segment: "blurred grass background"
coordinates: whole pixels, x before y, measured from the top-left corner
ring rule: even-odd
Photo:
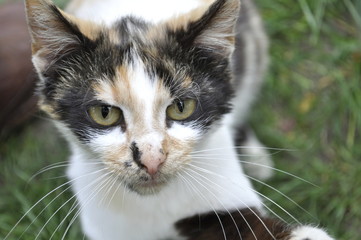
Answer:
[[[339,240],[358,240],[361,235],[361,114],[361,0],[256,0],[261,11],[271,42],[271,65],[264,88],[255,106],[250,120],[261,140],[269,147],[291,149],[272,155],[277,168],[287,171],[317,185],[317,187],[280,172],[276,172],[274,177],[266,182],[301,205],[308,213],[301,209],[270,187],[255,182],[256,188],[282,206],[299,220],[305,223],[313,223],[326,228]],[[64,175],[65,167],[57,167],[28,180],[42,168],[66,161],[68,151],[65,143],[47,122],[38,121],[44,117],[38,115],[32,123],[0,142],[0,240],[4,237],[27,210],[42,197],[66,181]],[[33,239],[41,229],[38,239],[49,239],[54,232],[54,239],[61,239],[72,217],[67,218],[63,225],[57,228],[75,201],[66,202],[71,196],[70,192],[62,193],[64,187],[56,190],[31,210],[15,229],[9,239]],[[82,239],[78,224],[74,223],[65,239]],[[295,221],[271,202],[266,201],[275,212],[290,222]],[[58,0],[57,3],[63,6],[65,1]],[[53,202],[53,198],[60,194]]]
[[[361,239],[361,104],[361,1],[339,0],[300,0],[296,1],[278,0],[260,0],[259,3],[271,41],[271,67],[265,86],[253,113],[251,121],[266,146],[277,147],[297,150],[275,155],[276,167],[286,170],[315,184],[320,187],[314,187],[297,179],[278,173],[269,183],[290,197],[305,208],[314,218],[306,214],[289,201],[269,188],[260,186],[260,190],[304,222],[315,222],[328,228],[331,233],[339,239]]]

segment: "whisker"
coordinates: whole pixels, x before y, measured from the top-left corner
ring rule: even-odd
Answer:
[[[45,180],[55,180],[63,178],[67,178],[68,176],[64,174],[65,175],[56,176],[58,177],[53,177],[45,178]]]
[[[240,154],[238,153],[234,155],[237,155],[239,157],[260,157],[273,156],[278,154],[282,152],[280,151],[274,151],[276,152],[261,154]],[[226,155],[223,153],[204,153],[198,154],[200,153],[192,154],[191,152],[190,156],[195,157],[206,157],[219,156],[223,157]]]
[[[212,209],[214,213],[215,213],[218,220],[222,229],[223,234],[224,238],[224,240],[227,240],[227,238],[223,224],[219,215],[213,206],[205,196],[196,188],[192,182],[188,181],[185,177],[180,174],[178,174],[183,180],[184,182],[188,184],[189,187],[193,187],[191,188],[203,199],[207,202]],[[188,175],[185,171],[182,172],[186,173]]]
[[[39,175],[46,171],[60,167],[68,166],[70,164],[66,161],[63,161],[63,162],[51,164],[45,167],[44,167],[37,172],[31,177],[30,178],[27,182],[28,185],[34,178],[35,178]],[[65,163],[67,164],[64,164]]]
[[[321,188],[319,186],[305,179],[293,174],[283,170],[277,168],[262,164],[258,163],[250,162],[249,161],[237,160],[241,163],[253,165],[270,169],[295,178],[301,181],[311,185],[317,188]],[[219,158],[212,158],[206,157],[208,158],[200,157],[193,157],[194,159],[211,160],[219,160],[221,159]],[[202,163],[201,161],[197,161],[197,163]],[[223,158],[220,160],[224,160],[224,158]]]
[[[125,197],[127,190],[127,188],[125,187],[123,188],[122,203],[122,209],[124,209],[125,203]]]
[[[220,186],[219,184],[215,183],[209,179],[195,171],[191,169],[188,170],[191,170],[197,174],[211,183],[212,185],[209,184],[209,186],[214,187],[214,185],[215,185],[227,191],[227,193],[232,194],[232,196],[236,197],[242,204],[246,205],[249,210],[255,215],[262,224],[268,233],[275,239],[275,238],[269,229],[265,224],[263,221],[253,209],[251,208],[243,201],[237,196],[226,189]],[[256,240],[257,238],[252,228],[248,222],[244,217],[237,207],[235,206],[238,212],[244,220],[251,231]],[[268,208],[267,206],[262,203],[262,205]]]
[[[110,193],[110,192],[116,183],[117,182],[117,178],[113,177],[111,183],[106,192],[102,198],[100,202],[101,204],[104,200],[104,204],[105,206],[105,202],[108,197],[109,197]],[[114,174],[114,172],[111,173]],[[110,204],[110,203],[111,202],[107,203]],[[119,177],[119,172],[118,175]]]
[[[258,192],[252,188],[246,188],[248,189],[260,196],[266,199],[275,205],[283,211],[294,220],[299,224],[301,224],[295,217],[282,207],[277,203],[263,194]],[[226,180],[229,180],[234,184],[244,189],[244,186],[242,186],[227,178],[223,176],[207,170],[204,171],[208,171],[208,173],[212,174],[215,176],[222,178]],[[261,204],[266,208],[273,214],[281,220],[281,221],[286,222],[284,219],[277,214],[271,209],[268,206],[263,203]],[[195,167],[196,168],[203,169],[191,164],[188,165]],[[217,183],[212,183],[215,184]]]
[[[122,182],[117,181],[117,180],[121,174],[121,172],[119,172],[115,177],[115,183],[118,182],[118,186],[117,187],[113,193],[110,199],[109,200],[108,207],[109,207],[112,201],[115,196],[115,195],[118,191],[120,187],[122,184]],[[124,188],[126,188],[125,185]],[[123,201],[124,203],[124,198]]]
[[[46,226],[57,213],[68,203],[77,196],[75,194],[71,197],[58,208],[50,217],[45,223],[41,229],[39,231],[35,238],[35,240],[37,240],[42,232]],[[62,225],[63,221],[58,225],[58,226],[56,230],[54,231],[52,235],[53,235],[58,228]],[[90,184],[91,185],[96,182],[97,178],[89,184],[88,183],[87,188]],[[83,188],[79,193],[88,189],[85,188]],[[109,174],[110,173],[107,173],[102,176],[105,176]]]
[[[300,151],[296,149],[277,148],[276,148],[261,146],[228,146],[230,147],[225,147],[217,148],[207,149],[195,151],[192,151],[191,154],[204,152],[208,152],[221,150],[232,149],[262,149],[269,150],[284,151],[291,152],[296,151]]]
[[[7,235],[5,236],[4,240],[8,239],[9,236],[25,217],[28,214],[41,202],[47,197],[51,194],[64,186],[65,186],[81,178],[94,174],[98,173],[105,170],[106,169],[101,169],[96,171],[95,171],[78,177],[74,179],[68,181],[62,184],[51,191],[44,196],[40,199],[29,209],[23,215],[11,229]]]
[[[54,163],[42,168],[30,178],[27,182],[28,185],[34,178],[35,178],[39,175],[47,171],[49,171],[57,168],[70,166],[71,164],[71,163],[67,161],[63,161],[63,162]],[[102,164],[102,162],[93,162],[89,163],[85,163],[86,165],[95,164]]]
[[[71,185],[66,188],[60,193],[51,200],[37,215],[31,222],[27,227],[22,233],[19,238],[20,239],[30,227],[38,218],[56,199],[71,188]]]
[[[187,164],[203,172],[214,175],[214,176],[222,178],[226,180],[231,180],[223,176],[210,171],[199,167],[191,164]],[[277,214],[270,208],[262,202],[261,204],[269,211],[282,221],[285,222],[287,222],[284,219]],[[244,186],[242,186],[238,184],[233,181],[230,181],[237,186],[238,186],[244,189]],[[253,189],[251,188],[246,188],[252,190],[254,192],[259,195],[259,193]],[[237,195],[236,197],[244,203]],[[219,184],[213,183],[214,184],[218,185]],[[235,196],[234,194],[231,195]],[[228,190],[227,192],[229,192]]]
[[[292,199],[282,192],[274,187],[262,181],[248,175],[244,174],[245,176],[246,177],[263,185],[273,190],[278,193],[282,196],[286,198],[286,199],[290,201],[294,204],[299,208],[302,210],[315,220],[317,219],[305,209]]]
[[[81,212],[87,204],[93,200],[95,196],[97,196],[108,183],[112,178],[112,176],[111,172],[108,173],[104,175],[110,175],[104,181],[104,179],[101,181],[103,182],[98,185],[93,192],[93,194],[89,195],[88,199],[85,201],[84,205],[79,208],[70,221],[65,231],[64,232],[62,237],[61,240],[64,240],[67,233],[72,225],[81,213]],[[63,224],[65,220],[80,204],[81,203],[78,203],[75,208],[70,211],[69,212],[64,218],[61,224]],[[98,190],[95,190],[97,189],[98,187]],[[55,233],[56,229],[54,232]]]
[[[249,190],[251,190],[260,196],[264,198],[272,203],[284,212],[296,222],[297,224],[301,225],[301,222],[290,213],[286,210],[280,205],[273,200],[261,193],[256,191],[257,190],[251,189]],[[267,207],[268,211],[269,210],[284,222],[287,223],[286,221],[269,208]]]
[[[237,224],[235,220],[231,214],[230,212],[218,198],[215,194],[211,192],[208,188],[201,183],[194,177],[194,176],[188,175],[192,178],[205,189],[215,197],[215,198],[222,206],[226,211],[231,218],[237,230],[238,234],[240,238],[241,240],[242,238],[242,237]],[[185,173],[187,174],[186,171]]]

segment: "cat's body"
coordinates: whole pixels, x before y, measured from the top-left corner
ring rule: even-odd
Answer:
[[[253,190],[248,180],[242,176],[235,153],[231,154],[218,151],[214,154],[223,154],[227,159],[226,163],[219,161],[210,166],[197,165],[206,171],[215,172],[220,176],[215,176],[210,173],[202,173],[202,178],[195,180],[184,174],[183,178],[192,183],[187,184],[182,178],[173,180],[160,192],[154,195],[146,196],[141,196],[126,189],[122,186],[115,185],[109,190],[105,188],[93,199],[92,203],[87,203],[92,191],[82,191],[96,177],[101,178],[101,174],[93,174],[73,183],[74,190],[84,207],[82,214],[83,227],[87,233],[95,239],[117,239],[117,236],[121,236],[125,239],[180,239],[174,224],[183,218],[215,210],[219,211],[241,209],[250,207],[261,208],[260,200]],[[232,140],[227,134],[226,130],[222,129],[213,135],[209,141],[204,147],[209,148],[228,148],[226,144],[231,144]],[[73,164],[67,175],[72,179],[94,172],[92,168],[78,163],[83,159],[74,159],[80,156],[72,156]],[[223,139],[225,145],[219,145],[218,138]],[[205,183],[203,178],[208,178]]]
[[[209,235],[218,228],[212,238],[243,239],[272,239],[273,234],[278,239],[299,239],[298,231],[305,232],[308,239],[331,240],[323,231],[312,228],[289,228],[275,220],[265,224],[246,221],[248,229],[244,229],[235,219],[247,220],[250,214],[267,222],[262,209],[262,202],[241,168],[235,143],[237,132],[244,124],[246,113],[258,90],[267,62],[266,54],[267,45],[259,18],[250,1],[243,0],[239,11],[239,0],[211,1],[200,0],[172,1],[122,1],[110,0],[74,1],[67,11],[84,20],[77,19],[54,8],[45,1],[27,0],[29,22],[33,39],[33,61],[41,79],[39,86],[42,109],[55,119],[55,123],[69,141],[72,152],[68,174],[78,200],[82,225],[85,234],[92,240],[139,239],[211,239]],[[213,211],[210,222],[218,221],[216,228],[204,225],[200,219]],[[244,143],[246,148],[252,146],[261,147],[252,134]],[[223,218],[232,215],[231,226],[222,227]],[[261,227],[260,235],[252,233],[251,229]],[[198,226],[193,225],[193,216],[199,216]],[[253,209],[243,216],[244,209]]]
[[[136,193],[124,191],[123,187],[114,186],[111,192],[117,191],[109,206],[101,207],[105,204],[98,204],[94,200],[94,206],[87,205],[83,214],[90,224],[83,224],[87,231],[97,239],[117,239],[114,237],[126,234],[124,239],[173,239],[177,234],[174,224],[181,219],[197,214],[214,210],[221,211],[225,209],[231,210],[252,207],[260,208],[262,206],[258,197],[253,191],[248,179],[244,178],[238,162],[237,150],[231,147],[234,143],[232,137],[234,133],[232,126],[239,127],[243,121],[251,101],[259,86],[247,86],[246,93],[238,94],[242,98],[240,102],[239,117],[228,116],[208,134],[200,139],[198,144],[194,147],[194,151],[204,151],[208,149],[218,149],[207,153],[227,159],[224,161],[209,161],[216,166],[198,165],[198,167],[226,177],[222,178],[208,174],[204,174],[210,181],[204,185],[210,184],[214,185],[206,190],[192,179],[187,179],[197,186],[202,193],[191,196],[192,192],[182,179],[177,179],[168,184],[159,194],[145,197],[141,197]],[[107,25],[111,25],[122,16],[139,16],[154,23],[164,21],[179,14],[189,12],[205,2],[192,0],[186,1],[133,1],[129,2],[113,0],[107,1],[86,1],[76,9],[72,10],[72,5],[68,8],[70,12],[83,19],[103,21]],[[84,167],[73,164],[69,170],[69,177],[73,179],[93,171]],[[257,85],[261,78],[255,75],[264,69],[263,64],[255,69],[250,70],[249,77],[253,84]],[[75,192],[81,191],[95,177],[90,175],[89,179],[84,178],[83,185],[80,180],[74,184]],[[245,80],[244,75],[245,69],[238,72],[237,85],[241,85],[241,80]],[[71,162],[76,163],[84,160],[75,153]],[[86,202],[88,191],[77,195]],[[260,55],[265,49],[254,49],[251,53]],[[102,233],[99,233],[97,228],[101,223],[103,226]],[[136,84],[143,85],[147,83],[137,83],[129,88],[137,88]],[[251,62],[249,67],[256,66],[255,62]],[[99,202],[105,194],[99,194]],[[234,56],[246,61],[242,56]],[[260,38],[256,40],[264,41],[265,37]],[[248,45],[257,43],[252,41]],[[245,88],[239,87],[241,92]],[[256,30],[261,30],[258,25]],[[247,61],[252,61],[249,56]],[[263,44],[261,48],[267,48]],[[102,214],[105,217],[99,218]]]

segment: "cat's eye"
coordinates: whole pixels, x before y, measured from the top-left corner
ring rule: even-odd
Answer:
[[[95,122],[100,125],[105,126],[110,126],[116,124],[120,119],[122,114],[120,109],[106,105],[97,105],[95,106],[91,106],[88,110],[89,115],[92,119]]]
[[[180,121],[184,120],[190,117],[194,112],[196,108],[196,101],[193,99],[189,99],[185,100],[180,100],[176,101],[171,105],[167,108],[166,113],[167,113],[167,117],[173,120]]]

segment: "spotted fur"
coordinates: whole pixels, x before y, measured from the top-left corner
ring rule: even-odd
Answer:
[[[254,236],[274,236],[278,239],[298,239],[293,227],[289,227],[266,217],[260,199],[245,176],[239,162],[234,144],[235,139],[234,132],[244,123],[245,115],[258,89],[267,63],[266,54],[267,45],[259,18],[250,0],[243,0],[240,8],[240,0],[197,0],[171,1],[159,0],[156,14],[149,10],[145,12],[143,8],[130,8],[137,3],[111,0],[74,1],[67,10],[74,15],[62,11],[47,0],[27,0],[26,5],[30,31],[32,38],[33,62],[39,76],[38,92],[42,109],[52,117],[56,125],[70,143],[72,154],[67,175],[72,181],[73,190],[80,204],[82,228],[90,239],[112,240],[117,239],[210,239],[209,236],[223,236],[228,239],[253,239],[249,232],[258,231]],[[110,126],[100,125],[92,119],[89,108],[100,105],[119,109],[119,120]],[[189,117],[177,121],[167,116],[166,109],[176,101],[192,99],[196,102],[195,110]],[[197,154],[209,151],[217,157],[209,158]],[[199,216],[199,224],[205,227],[196,228],[194,215]],[[228,231],[218,229],[224,222]],[[122,6],[130,11],[128,15],[123,14]],[[156,1],[141,1],[140,5]],[[274,223],[278,227],[269,232]]]

